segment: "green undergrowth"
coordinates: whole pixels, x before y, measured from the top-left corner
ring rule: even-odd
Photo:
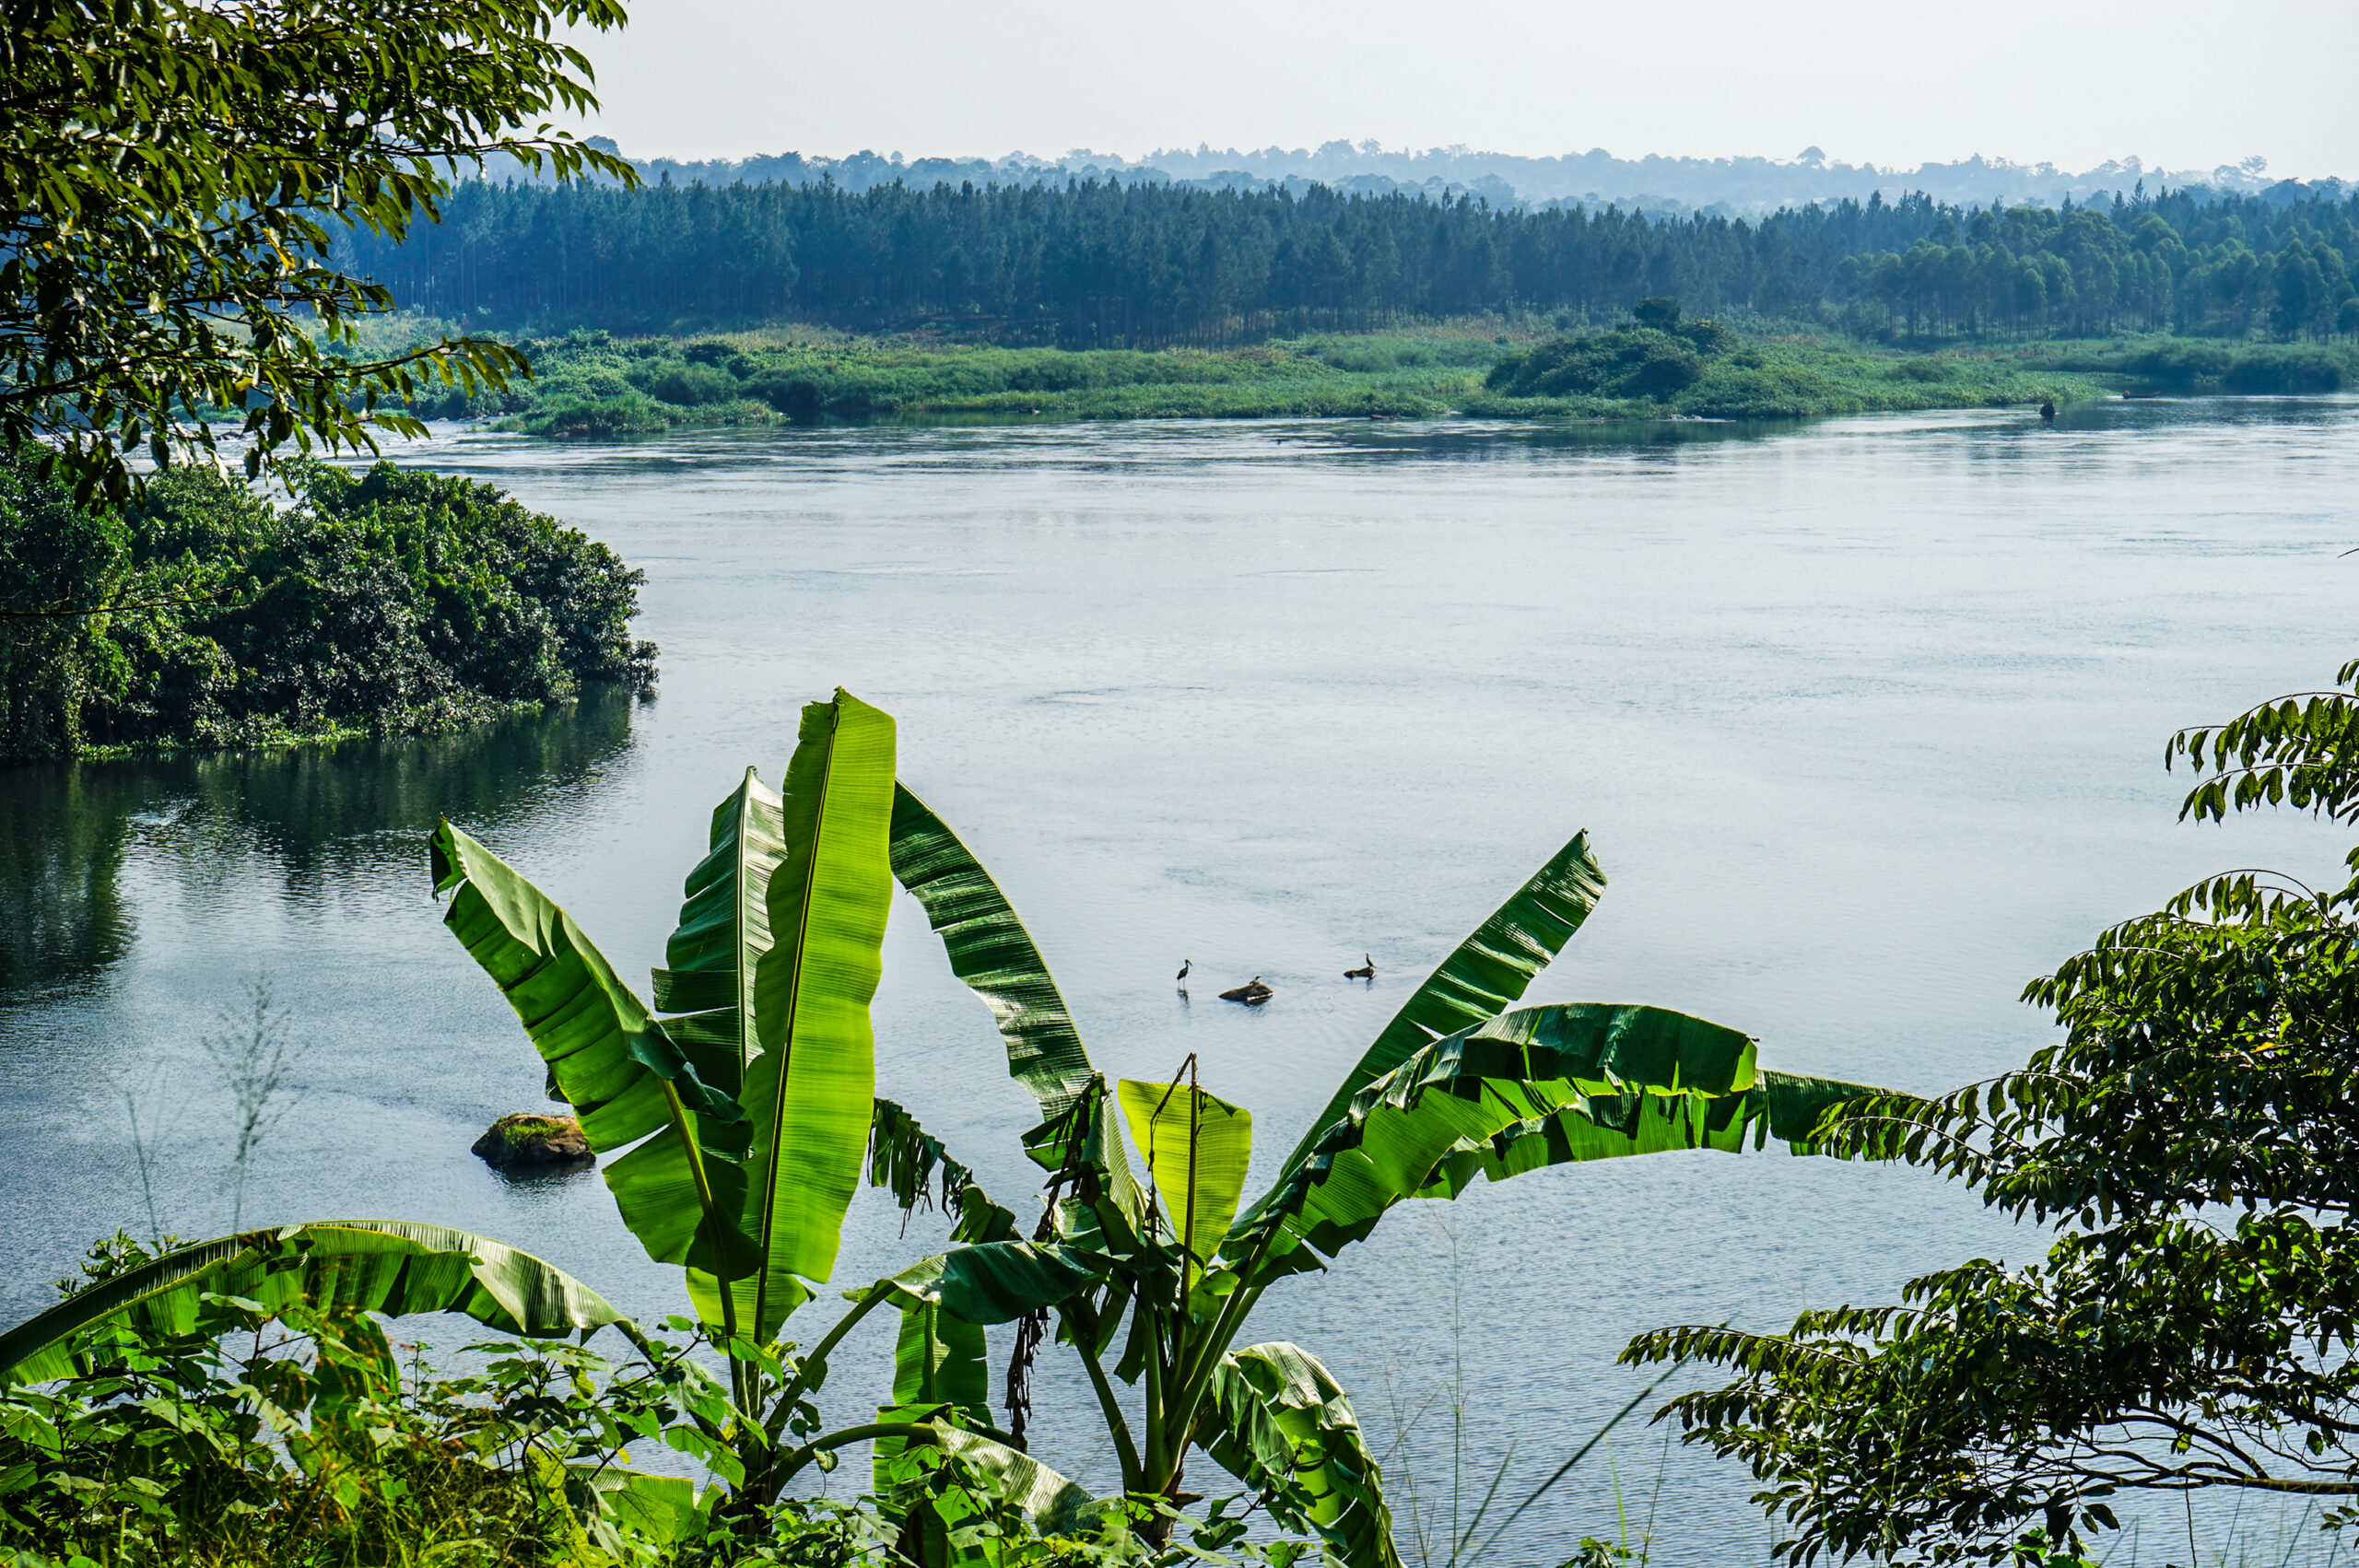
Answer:
[[[1810,336],[1743,339],[1721,327],[1708,352],[1686,348],[1695,373],[1653,380],[1610,377],[1579,385],[1519,383],[1499,370],[1556,344],[1623,340],[1655,330],[1636,325],[1562,339],[1483,334],[1461,329],[1305,337],[1228,350],[1059,350],[841,337],[785,343],[760,333],[694,340],[620,339],[597,332],[526,344],[536,379],[508,392],[418,405],[428,416],[491,418],[510,431],[552,438],[608,438],[700,427],[854,423],[914,416],[988,421],[1351,417],[1665,418],[1781,419],[1871,411],[2036,404],[2104,395],[2106,382],[2067,368],[1966,351],[1918,353]]]
[[[443,1356],[392,1340],[372,1315],[305,1303],[276,1309],[224,1296],[211,1307],[234,1326],[224,1335],[119,1317],[76,1339],[74,1376],[34,1386],[0,1386],[0,1566],[29,1568],[911,1568],[911,1553],[966,1568],[1292,1568],[1307,1555],[1303,1541],[1251,1542],[1228,1502],[1176,1520],[1177,1541],[1153,1547],[1133,1527],[1146,1515],[1119,1503],[1050,1528],[1034,1522],[1000,1480],[952,1452],[915,1446],[844,1471],[829,1496],[734,1500],[721,1486],[734,1461],[709,1434],[727,1413],[726,1398],[696,1352],[710,1349],[685,1318],[669,1324],[686,1341],[610,1330],[597,1346],[561,1340],[490,1338]],[[79,1278],[57,1281],[68,1296],[183,1244],[158,1236],[154,1251],[121,1233],[91,1248]],[[929,1520],[939,1539],[913,1541],[910,1518]]]
[[[2161,394],[2300,395],[2359,390],[2359,344],[2271,343],[2154,335],[2110,340],[2039,344],[2022,351],[2021,364],[2104,377],[2131,392]]]

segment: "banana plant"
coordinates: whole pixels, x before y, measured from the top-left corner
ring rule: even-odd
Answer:
[[[1009,1442],[1021,1445],[1029,1366],[1050,1328],[1078,1356],[1149,1539],[1167,1533],[1191,1450],[1203,1449],[1286,1526],[1316,1536],[1348,1568],[1399,1568],[1380,1474],[1342,1387],[1312,1353],[1283,1341],[1237,1346],[1262,1295],[1289,1274],[1324,1268],[1405,1199],[1453,1199],[1478,1176],[1497,1181],[1543,1166],[1672,1150],[1759,1148],[1773,1139],[1808,1153],[1822,1115],[1870,1087],[1761,1070],[1755,1041],[1738,1030],[1661,1008],[1630,1004],[1511,1005],[1590,916],[1605,883],[1583,835],[1565,846],[1429,975],[1356,1062],[1261,1198],[1242,1202],[1251,1148],[1250,1113],[1203,1090],[1191,1058],[1171,1082],[1109,1082],[1096,1070],[1039,951],[998,885],[957,837],[915,794],[896,789],[889,850],[894,875],[924,908],[955,971],[988,1005],[1003,1035],[1010,1074],[1036,1097],[1043,1119],[1022,1141],[1049,1176],[1034,1243],[1087,1269],[1074,1289],[1022,1313],[1007,1375]],[[1014,1317],[1005,1291],[971,1313],[966,1299],[940,1295],[931,1315],[905,1315],[896,1398],[931,1402],[936,1423],[970,1422],[986,1387],[980,1326]],[[955,1177],[961,1235],[980,1244],[1014,1235],[1012,1214],[977,1191],[959,1164],[896,1109],[892,1128],[878,1120],[880,1177],[898,1150]],[[1143,1385],[1135,1412],[1117,1394],[1117,1382]],[[1125,1127],[1146,1168],[1141,1181],[1122,1141]]]
[[[625,1223],[652,1259],[682,1268],[688,1301],[728,1359],[734,1424],[725,1434],[745,1476],[734,1499],[745,1509],[768,1501],[806,1466],[832,1464],[836,1449],[862,1440],[948,1445],[1022,1494],[1065,1499],[1064,1481],[985,1432],[942,1424],[916,1384],[875,1422],[821,1433],[808,1398],[825,1379],[827,1354],[867,1313],[891,1304],[915,1322],[952,1321],[964,1335],[1071,1294],[1094,1269],[1067,1246],[1022,1242],[999,1214],[978,1214],[958,1250],[872,1284],[832,1332],[797,1361],[780,1337],[789,1317],[833,1272],[843,1215],[870,1163],[872,1128],[880,1124],[869,1007],[881,973],[881,944],[894,885],[888,856],[897,732],[888,715],[839,690],[832,700],[806,706],[781,790],[751,769],[711,815],[708,852],[687,876],[679,921],[643,1001],[558,904],[475,839],[444,821],[432,835],[432,869],[447,927],[500,989],[546,1065],[550,1094],[571,1105]]]

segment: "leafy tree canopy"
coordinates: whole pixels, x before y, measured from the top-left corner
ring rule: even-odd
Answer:
[[[288,465],[298,504],[282,510],[205,464],[187,463],[154,479],[136,501],[117,509],[81,509],[29,452],[0,460],[0,761],[179,744],[262,744],[358,732],[428,733],[576,696],[584,682],[644,687],[652,680],[654,647],[628,638],[641,577],[604,546],[480,483],[379,464],[360,476],[311,462]]]
[[[2246,871],[2221,875],[2107,932],[2025,993],[2057,1015],[2065,1037],[2018,1071],[1939,1098],[1887,1097],[1838,1111],[1832,1136],[1860,1152],[1895,1155],[1965,1178],[1994,1208],[2062,1227],[2043,1261],[2017,1268],[1980,1258],[1912,1281],[1901,1305],[1810,1312],[1780,1336],[1684,1328],[1641,1337],[1625,1354],[1639,1362],[1690,1356],[1737,1371],[1736,1382],[1672,1402],[1689,1437],[1747,1460],[1766,1484],[1758,1500],[1799,1527],[1784,1553],[1934,1562],[2001,1560],[2036,1530],[2042,1544],[2080,1550],[2085,1531],[2112,1527],[2118,1495],[2223,1488],[2316,1498],[2331,1524],[2353,1517],[2359,1489],[2359,882],[2319,891],[2282,874]],[[2341,689],[2279,698],[2224,724],[2180,732],[2167,750],[2201,776],[2181,812],[2201,820],[2281,802],[2346,825],[2359,814],[2359,661],[2340,672]]]
[[[372,447],[372,428],[416,433],[414,418],[377,404],[440,382],[498,385],[526,366],[511,348],[463,336],[375,358],[356,355],[355,319],[390,306],[386,291],[335,266],[333,241],[358,229],[397,240],[421,214],[433,219],[452,171],[499,152],[568,179],[591,167],[629,180],[628,165],[534,121],[547,111],[593,109],[587,59],[553,35],[557,23],[614,29],[627,19],[616,0],[385,0],[359,9],[311,0],[12,0],[0,21],[0,443],[50,442],[82,494],[123,497],[134,482],[124,456],[144,447],[161,463],[182,446],[213,447],[205,410],[242,414],[250,474],[285,446]]]

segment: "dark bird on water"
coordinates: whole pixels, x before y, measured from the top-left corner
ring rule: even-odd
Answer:
[[[1344,977],[1349,978],[1372,979],[1376,973],[1371,955],[1364,954],[1364,966],[1344,970]]]
[[[1220,993],[1221,999],[1255,1006],[1263,1005],[1273,994],[1273,989],[1263,984],[1260,976],[1256,976],[1245,985]]]
[[[1179,981],[1186,981],[1191,970],[1192,960],[1183,959],[1183,964],[1174,978]]]

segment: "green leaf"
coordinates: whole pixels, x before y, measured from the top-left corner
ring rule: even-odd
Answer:
[[[753,1027],[757,961],[772,948],[767,896],[773,874],[786,857],[781,799],[749,766],[739,787],[712,813],[709,853],[687,876],[680,921],[667,945],[667,966],[652,971],[655,1009],[682,1016],[667,1018],[663,1026],[708,1082],[734,1094],[741,1088],[746,1065],[757,1047]]]
[[[594,1498],[596,1508],[616,1526],[641,1540],[662,1546],[673,1545],[693,1538],[706,1521],[695,1482],[687,1478],[652,1475],[611,1465],[573,1467],[569,1475]]]
[[[1015,1239],[1014,1212],[995,1203],[976,1185],[971,1169],[951,1155],[903,1106],[881,1097],[874,1101],[869,1148],[868,1185],[889,1189],[903,1213],[933,1201],[937,1188],[942,1211],[955,1216],[951,1238],[967,1243]]]
[[[1553,960],[1594,908],[1605,887],[1605,876],[1590,850],[1585,832],[1578,834],[1441,963],[1378,1036],[1290,1153],[1281,1172],[1290,1175],[1345,1115],[1359,1094],[1433,1040],[1486,1021],[1518,1000],[1537,973]]]
[[[488,1237],[438,1225],[389,1221],[335,1221],[252,1231],[184,1248],[90,1286],[0,1337],[0,1383],[45,1381],[75,1375],[74,1338],[113,1317],[157,1332],[180,1333],[234,1326],[237,1308],[206,1303],[206,1296],[243,1298],[275,1313],[300,1301],[322,1310],[372,1311],[393,1316],[438,1311],[460,1312],[503,1332],[541,1336],[593,1330],[620,1316],[595,1291],[537,1258]]]
[[[1031,1517],[1041,1533],[1055,1536],[1084,1535],[1097,1530],[1103,1522],[1103,1505],[1084,1489],[1032,1457],[982,1434],[945,1426],[937,1429],[936,1442],[945,1451],[958,1456],[994,1484],[1002,1497]]]
[[[679,1047],[561,907],[477,841],[443,820],[430,840],[435,891],[452,893],[443,923],[499,986],[577,1116],[593,1148],[604,1153],[636,1141],[669,1120],[664,1094],[667,1085],[693,1113],[729,1122],[739,1119],[734,1101],[703,1082]]]
[[[891,860],[894,876],[923,907],[932,928],[942,940],[954,973],[984,1000],[1005,1041],[1011,1076],[1039,1100],[1044,1118],[1056,1117],[1089,1089],[1096,1076],[1068,1010],[1037,947],[1001,889],[958,837],[912,792],[896,784],[892,814]]]
[[[737,1286],[750,1331],[766,1342],[808,1293],[803,1281],[826,1281],[835,1267],[842,1219],[863,1172],[874,1105],[874,1038],[869,1009],[882,971],[881,947],[893,891],[888,848],[896,737],[893,719],[839,689],[834,701],[805,706],[798,745],[789,766],[780,820],[786,856],[767,883],[768,920],[772,944],[758,959],[754,984],[755,1019],[761,1052],[748,1066],[741,1098],[754,1131],[747,1153],[744,1229],[759,1246],[760,1269]]]
[[[949,1405],[975,1413],[979,1421],[988,1424],[989,1371],[985,1357],[985,1338],[982,1327],[945,1310],[938,1301],[921,1300],[905,1306],[896,1349],[893,1396],[895,1406]]]
[[[1367,1448],[1348,1398],[1319,1360],[1292,1344],[1273,1341],[1226,1354],[1214,1372],[1198,1441],[1221,1467],[1257,1492],[1277,1522],[1297,1531],[1315,1532],[1343,1568],[1400,1568],[1380,1470]]]
[[[1188,1084],[1122,1081],[1116,1089],[1133,1139],[1144,1153],[1171,1234],[1199,1258],[1208,1259],[1216,1253],[1236,1213],[1252,1150],[1250,1112]]]
[[[1014,1320],[1039,1307],[1056,1305],[1097,1281],[1099,1273],[1081,1252],[1062,1245],[1016,1240],[959,1247],[927,1258],[880,1282],[907,1307],[934,1303],[971,1323],[988,1325]],[[847,1293],[855,1300],[865,1293]]]
[[[752,1270],[756,1257],[752,1235],[734,1223],[745,1205],[743,1157],[752,1132],[734,1101],[707,1085],[661,1023],[653,1018],[565,911],[488,849],[445,820],[432,837],[435,890],[452,894],[443,921],[504,993],[548,1068],[552,1086],[572,1106],[592,1147],[604,1153],[645,1139],[601,1170],[628,1226],[655,1260],[739,1276]]]
[[[878,1422],[933,1422],[946,1412],[955,1412],[958,1422],[968,1426],[990,1427],[989,1380],[984,1328],[945,1311],[937,1301],[921,1300],[905,1304],[896,1346],[893,1404],[877,1410]],[[875,1437],[872,1448],[872,1484],[880,1495],[890,1490],[894,1463],[907,1448],[909,1440],[897,1434]]]
[[[1647,1006],[1583,1003],[1520,1009],[1431,1043],[1356,1095],[1345,1117],[1233,1227],[1223,1259],[1255,1281],[1309,1267],[1367,1235],[1393,1204],[1411,1196],[1454,1197],[1478,1169],[1498,1179],[1543,1164],[1683,1149],[1738,1150],[1775,1136],[1810,1153],[1819,1117],[1829,1105],[1878,1091],[1862,1085],[1756,1072],[1755,1042],[1735,1029]]]
[[[1110,1136],[1110,1094],[1101,1075],[1092,1067],[1065,1003],[1035,943],[999,886],[958,837],[916,795],[896,783],[890,850],[894,875],[925,909],[930,925],[942,940],[954,973],[985,1001],[1004,1041],[1010,1076],[1034,1096],[1042,1110],[1043,1122],[1025,1136],[1025,1147],[1037,1162],[1056,1170],[1072,1155],[1098,1176],[1106,1196],[1134,1223],[1145,1207],[1119,1136]]]

